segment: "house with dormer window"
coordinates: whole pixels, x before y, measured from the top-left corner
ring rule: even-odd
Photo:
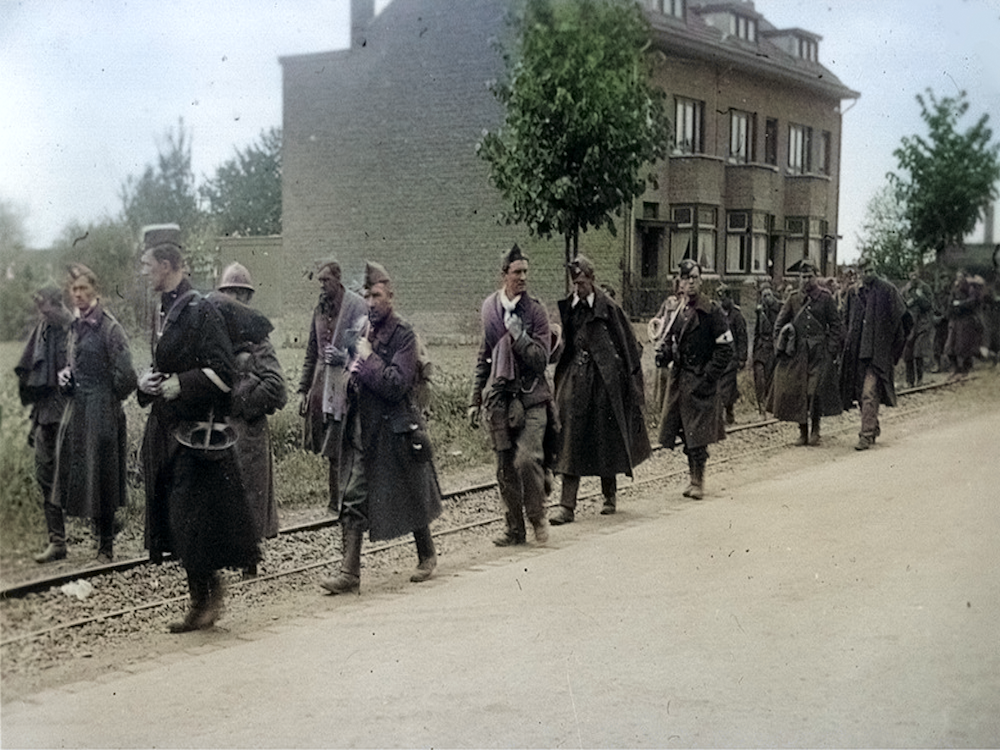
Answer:
[[[488,167],[474,155],[477,141],[502,121],[502,112],[486,84],[502,75],[502,62],[492,42],[503,37],[510,0],[394,0],[376,15],[374,0],[352,0],[352,48],[282,58],[284,98],[283,217],[287,310],[307,316],[316,295],[308,276],[313,258],[337,255],[348,274],[363,267],[364,258],[380,260],[394,273],[400,310],[430,336],[478,332],[478,304],[498,284],[497,257],[515,241],[531,256],[531,290],[550,304],[565,294],[561,240],[532,239],[524,227],[500,225],[495,218],[505,207],[488,180]],[[810,256],[830,275],[836,265],[842,102],[858,97],[821,64],[820,35],[800,29],[775,29],[749,1],[641,0],[652,27],[651,57],[654,81],[666,93],[672,124],[670,157],[654,166],[657,179],[625,212],[619,233],[590,232],[581,237],[581,250],[594,260],[600,280],[614,286],[627,310],[637,319],[655,312],[670,289],[670,279],[682,258],[697,257],[707,272],[739,288],[766,277],[780,277],[796,260]]]

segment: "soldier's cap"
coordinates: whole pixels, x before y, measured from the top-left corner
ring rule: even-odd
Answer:
[[[717,296],[721,298],[727,297],[731,297],[732,291],[730,287],[724,283],[723,283],[718,286],[717,291]]]
[[[587,257],[582,254],[578,254],[572,261],[566,264],[570,274],[570,277],[574,280],[581,276],[591,279],[595,279],[595,271],[593,263]]]
[[[83,264],[78,262],[74,262],[67,265],[66,268],[70,278],[74,281],[82,277],[85,277],[93,281],[96,281],[96,275],[90,268]]]
[[[700,277],[701,268],[700,264],[696,261],[687,257],[686,259],[681,260],[678,266],[679,274],[679,278],[689,278],[694,270],[697,269]]]
[[[225,268],[222,273],[217,288],[221,290],[237,288],[247,289],[251,291],[255,291],[249,270],[245,266],[235,261]]]
[[[857,266],[858,270],[862,270],[866,268],[870,268],[874,266],[874,259],[869,256],[862,255],[859,259]]]
[[[338,260],[332,257],[328,257],[317,260],[315,263],[315,271],[317,274],[329,266],[336,277],[340,278],[342,271],[341,265]]]
[[[502,272],[506,273],[514,262],[520,260],[528,261],[528,258],[522,252],[519,246],[515,243],[509,251],[507,251],[501,255],[501,268]]]
[[[154,225],[146,228],[143,235],[143,250],[149,250],[164,245],[172,245],[179,249],[182,249],[181,240],[181,232],[177,225],[164,224],[166,225]]]
[[[787,268],[787,273],[798,273],[800,274],[809,272],[817,276],[818,270],[815,263],[806,257],[797,261]]]
[[[369,289],[379,283],[386,284],[391,284],[391,280],[386,270],[381,264],[371,261],[366,261],[364,280],[364,288]]]

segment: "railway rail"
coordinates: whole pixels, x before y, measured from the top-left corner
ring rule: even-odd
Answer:
[[[185,602],[187,598],[186,592],[182,595],[165,597],[57,623],[0,640],[0,647],[41,639],[60,632]],[[125,572],[151,564],[145,556],[35,579],[0,589],[0,598],[9,599],[22,597],[76,581]],[[304,564],[297,564],[255,577],[228,583],[230,590],[256,586],[333,565],[337,559],[324,556]],[[756,455],[775,453],[788,447],[786,440],[760,442],[751,438],[738,441],[741,448],[717,452],[722,455],[713,456],[712,465],[717,466]],[[640,487],[686,476],[688,467],[678,461],[676,466],[666,465],[620,489],[621,494],[627,494]],[[497,484],[493,481],[460,488],[444,494],[445,503],[456,503],[462,499],[490,495],[481,499],[497,508],[495,496]],[[446,537],[503,522],[501,513],[488,513],[474,520],[449,526],[434,532],[434,538]],[[279,536],[310,534],[338,525],[336,519],[328,518],[289,526],[279,531]],[[727,427],[727,434],[739,437],[741,433],[755,433],[780,424],[774,418]],[[370,559],[397,548],[411,544],[408,536],[387,543],[367,546],[362,555]],[[951,381],[941,381],[898,391],[899,396],[907,396],[952,385]],[[857,427],[855,419],[835,432],[847,432]],[[599,495],[599,491],[580,495],[581,501]],[[654,458],[663,451],[663,446],[655,445]],[[738,442],[734,440],[719,444],[725,446]]]

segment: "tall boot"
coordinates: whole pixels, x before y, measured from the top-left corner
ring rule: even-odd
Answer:
[[[67,555],[64,512],[62,508],[48,502],[44,502],[43,509],[46,521],[49,541],[47,548],[42,552],[33,556],[34,560],[39,564],[43,564],[58,560],[65,559]]]
[[[203,625],[211,593],[211,586],[212,574],[207,574],[200,572],[189,571],[187,573],[190,601],[189,611],[183,620],[170,624],[169,629],[170,633],[183,633],[201,629],[208,626]]]
[[[696,489],[695,482],[695,460],[689,453],[687,457],[689,470],[689,483],[682,494],[685,497],[692,497],[692,492]]]
[[[221,577],[217,571],[212,571],[207,580],[208,591],[205,606],[198,621],[199,628],[204,629],[211,628],[224,611],[224,602],[225,586]]]
[[[97,562],[101,564],[107,564],[113,562],[114,519],[113,511],[111,514],[101,516],[95,520],[97,528],[98,546]]]
[[[808,424],[804,423],[799,423],[799,437],[796,443],[797,446],[806,446],[808,443],[809,434],[808,436]]]
[[[914,386],[916,377],[915,374],[915,360],[905,360],[905,374],[906,386],[911,389]]]
[[[811,446],[818,446],[821,444],[820,425],[820,417],[813,416],[811,422],[811,434],[807,443]]]
[[[920,387],[923,383],[924,369],[923,358],[914,358],[915,374],[915,385]]]
[[[699,459],[694,461],[692,472],[692,488],[689,497],[696,500],[702,499],[704,492],[704,477],[706,461]]]
[[[554,526],[558,526],[573,522],[575,518],[575,510],[581,477],[572,475],[562,475],[562,482],[560,502],[553,515],[549,517],[549,523]]]
[[[410,578],[410,582],[423,582],[430,578],[437,564],[436,548],[428,525],[420,529],[414,530],[413,534],[418,557],[418,565]]]
[[[320,585],[332,594],[359,593],[361,565],[360,561],[363,531],[361,527],[357,526],[344,524],[342,530],[343,555],[340,571],[336,576],[323,580]]]
[[[603,499],[604,497],[602,508],[600,512],[601,515],[610,515],[616,513],[616,497],[617,485],[616,476],[613,475],[609,477],[601,477],[601,484]]]

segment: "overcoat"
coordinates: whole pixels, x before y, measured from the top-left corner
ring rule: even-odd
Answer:
[[[718,381],[733,355],[732,336],[720,306],[700,293],[693,302],[689,301],[673,319],[661,345],[658,361],[672,366],[673,370],[661,419],[659,441],[662,446],[672,449],[678,436],[682,436],[686,452],[725,439],[722,404],[718,392]]]
[[[368,331],[373,353],[365,359],[351,377],[350,401],[346,434],[352,448],[359,449],[367,486],[368,522],[369,538],[372,542],[392,539],[428,526],[442,511],[441,493],[431,454],[431,447],[423,417],[413,401],[418,365],[418,342],[412,326],[393,313],[380,326]],[[352,475],[345,463],[358,458],[354,450],[347,450],[345,445],[341,476],[344,483]]]
[[[260,560],[256,533],[247,503],[235,447],[209,451],[191,448],[177,441],[177,428],[184,422],[223,421],[228,412],[235,365],[232,346],[220,312],[191,287],[186,278],[174,291],[163,295],[154,324],[152,349],[154,370],[166,374],[177,374],[181,384],[180,396],[171,400],[139,393],[140,406],[152,403],[142,447],[142,462],[146,486],[146,542],[152,560],[158,561],[166,551],[179,556],[186,570],[204,574],[225,567],[244,568]]]
[[[285,406],[287,395],[282,369],[269,335],[274,326],[262,313],[222,293],[214,292],[207,296],[222,313],[235,353],[235,372],[228,423],[232,426],[237,437],[236,449],[248,503],[258,538],[271,538],[277,535],[279,527],[278,509],[274,489],[272,443],[267,417]]]
[[[720,380],[720,396],[724,407],[733,406],[739,398],[738,383],[738,375],[745,365],[748,355],[748,344],[747,325],[741,309],[738,305],[733,304],[728,312],[722,308],[733,337],[734,354]]]
[[[31,405],[30,418],[33,432],[38,425],[59,425],[68,399],[58,384],[58,373],[67,365],[67,350],[71,319],[66,312],[62,323],[53,323],[43,319],[33,329],[17,364],[14,369],[18,380],[19,397],[23,406]]]
[[[632,477],[632,469],[650,456],[651,450],[644,419],[644,386],[641,359],[641,346],[636,339],[630,323],[619,305],[599,288],[595,288],[593,306],[579,299],[574,307],[572,296],[558,302],[565,345],[555,368],[556,403],[561,425],[560,446],[554,472],[576,476],[612,476],[622,472]]]
[[[359,321],[367,322],[367,306],[363,298],[344,287],[339,301],[321,295],[313,314],[298,392],[306,395],[307,404],[303,432],[304,448],[339,464],[342,430],[329,430],[330,421],[343,421],[346,411],[348,378],[345,364],[327,365],[322,354],[331,343],[345,351],[359,332]]]
[[[902,355],[904,360],[924,359],[929,362],[933,355],[934,313],[934,303],[933,294],[929,285],[921,279],[914,279],[907,282],[900,291],[907,309],[912,319],[912,327],[906,341]]]
[[[979,313],[982,305],[981,287],[964,279],[955,285],[950,296],[946,313],[949,322],[944,354],[957,360],[969,359],[979,354],[979,350],[982,343],[984,327]]]
[[[757,305],[754,329],[753,348],[753,356],[755,383],[755,390],[758,406],[764,409],[773,381],[773,375],[776,362],[776,355],[774,345],[774,324],[782,306],[777,299],[772,298],[769,303],[762,302]]]
[[[807,292],[797,289],[793,291],[783,305],[775,321],[773,337],[777,341],[779,330],[790,322],[795,330],[795,352],[790,356],[781,352],[777,352],[772,388],[767,410],[772,412],[776,419],[804,424],[810,420],[809,396],[816,398],[819,416],[835,416],[842,412],[839,390],[838,356],[843,342],[842,320],[833,296],[827,289],[817,284]]]
[[[68,348],[72,377],[69,402],[60,425],[56,455],[56,475],[52,503],[63,508],[68,515],[87,518],[107,517],[126,504],[126,475],[127,441],[126,418],[121,404],[136,387],[136,376],[127,339],[122,325],[98,302],[83,316],[73,321]]]
[[[867,284],[860,285],[849,293],[846,307],[847,327],[841,374],[841,396],[844,409],[851,409],[856,401],[860,404],[865,370],[870,363],[879,379],[879,403],[894,407],[897,402],[894,380],[894,369],[902,354],[911,321],[902,297],[894,285],[876,276]]]

